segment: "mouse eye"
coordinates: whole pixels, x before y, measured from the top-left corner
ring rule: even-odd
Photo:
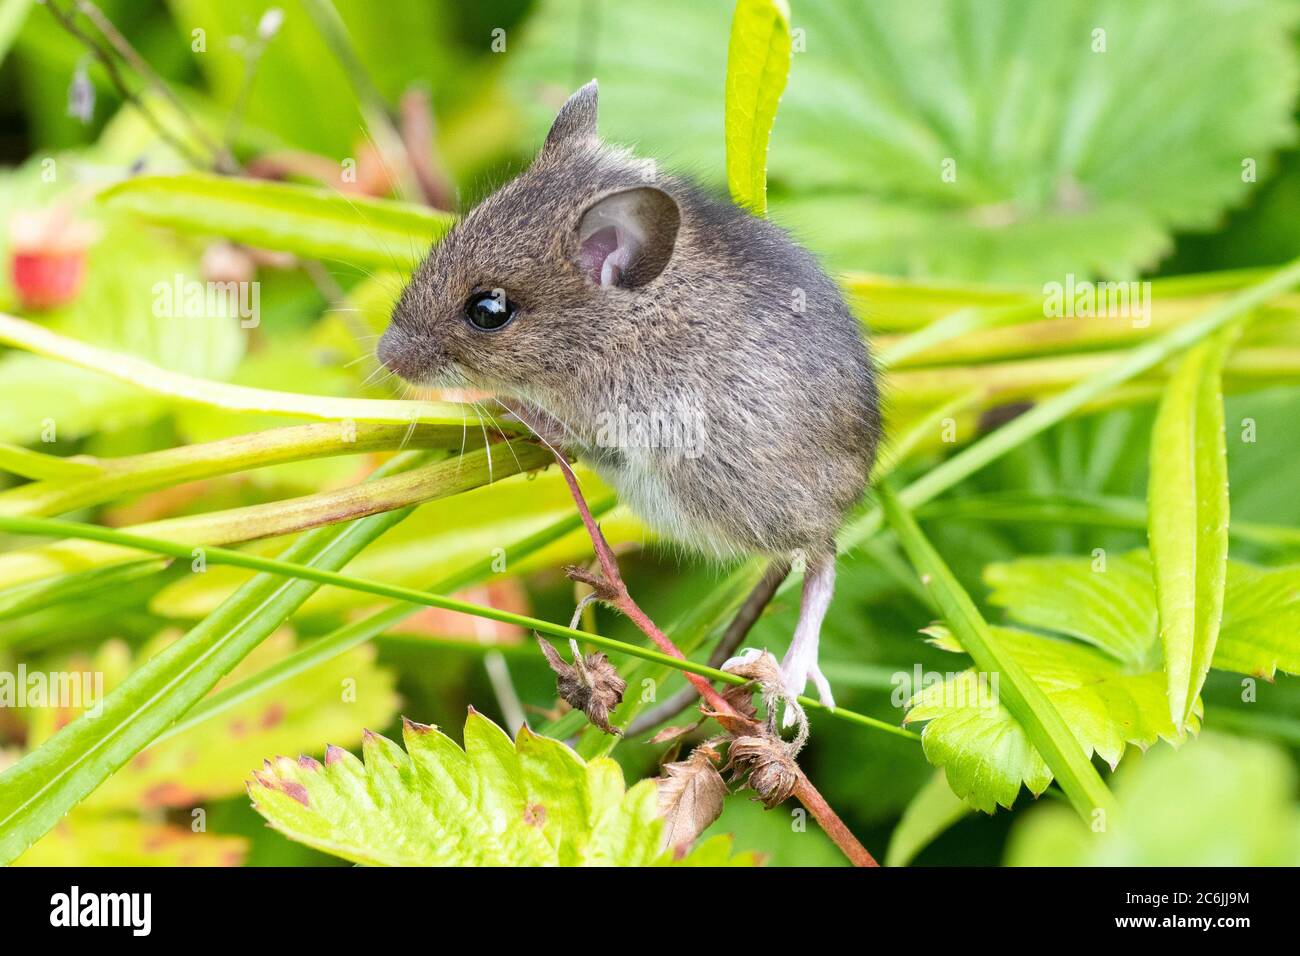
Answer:
[[[465,316],[474,327],[483,331],[496,331],[508,324],[515,316],[518,310],[517,306],[507,298],[501,289],[475,293],[469,298],[464,308]]]

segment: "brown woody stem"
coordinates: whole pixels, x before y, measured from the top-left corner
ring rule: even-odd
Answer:
[[[558,452],[556,458],[594,547],[601,571],[599,578],[576,574],[578,578],[593,585],[601,599],[623,613],[665,653],[685,661],[685,656],[639,607],[631,597],[622,578],[613,552],[591,513],[570,465]],[[799,778],[793,793],[854,866],[871,867],[880,865],[851,832],[799,767]],[[701,675],[686,673],[686,678],[717,715],[723,717],[728,728],[740,726],[757,731],[760,725],[740,715]]]

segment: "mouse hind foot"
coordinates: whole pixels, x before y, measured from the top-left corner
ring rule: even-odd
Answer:
[[[793,695],[802,695],[810,679],[816,688],[821,702],[826,707],[835,707],[829,683],[820,668],[818,660],[820,633],[833,593],[835,578],[835,559],[833,552],[830,556],[810,559],[805,572],[799,620],[790,646],[781,664],[781,673],[787,689]],[[797,718],[792,708],[786,707],[782,723],[784,727],[792,726]]]

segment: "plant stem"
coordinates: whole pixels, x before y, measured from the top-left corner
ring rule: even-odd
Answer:
[[[402,449],[457,448],[465,440],[470,451],[482,446],[481,432],[470,432],[463,426],[433,424],[410,426],[360,423],[346,430],[338,423],[314,423],[272,429],[225,439],[111,459],[84,457],[69,459],[41,456],[40,464],[50,473],[39,480],[0,493],[0,515],[50,516],[102,503],[117,497],[254,468],[310,459]],[[0,466],[6,463],[5,447],[0,445]],[[38,477],[35,464],[27,470],[30,477]],[[21,467],[16,459],[9,464],[16,469]],[[62,467],[68,474],[55,474]]]
[[[204,554],[208,565],[224,565],[311,581],[412,604],[440,608],[499,621],[564,639],[575,639],[609,650],[730,684],[744,684],[746,680],[733,674],[654,650],[494,607],[487,607],[431,593],[334,572],[323,571],[300,564],[218,547],[205,547]],[[128,549],[170,556],[187,560],[192,557],[193,545],[138,535],[100,526],[53,519],[0,517],[0,530],[18,534],[74,538],[110,543]],[[806,709],[819,710],[850,723],[879,730],[913,741],[920,740],[918,735],[901,727],[839,707],[827,708],[815,699],[800,696],[799,701]]]

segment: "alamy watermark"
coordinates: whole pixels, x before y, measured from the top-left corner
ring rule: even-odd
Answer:
[[[624,403],[599,412],[596,417],[596,446],[607,449],[650,449],[677,453],[690,460],[702,457],[707,438],[706,417],[703,403],[686,394],[663,404],[634,407]]]
[[[1067,273],[1064,283],[1052,281],[1043,285],[1043,314],[1049,318],[1129,318],[1134,328],[1147,328],[1151,322],[1151,283],[1147,281],[1096,282],[1076,279],[1074,273]]]
[[[926,671],[918,662],[911,671],[897,671],[891,677],[891,705],[902,710],[921,691],[933,691],[926,695],[924,703],[929,706],[941,705],[946,708],[996,708],[999,703],[999,674],[973,671],[951,672]],[[940,688],[938,698],[932,688]]]
[[[208,281],[188,280],[179,272],[169,281],[159,281],[151,287],[154,298],[152,310],[156,318],[181,318],[210,319],[238,317],[242,328],[256,328],[260,323],[260,283],[256,281]]]
[[[87,716],[98,717],[103,710],[104,681],[102,672],[82,671],[29,671],[24,663],[20,663],[15,671],[0,671],[0,708],[55,708],[83,710]]]

